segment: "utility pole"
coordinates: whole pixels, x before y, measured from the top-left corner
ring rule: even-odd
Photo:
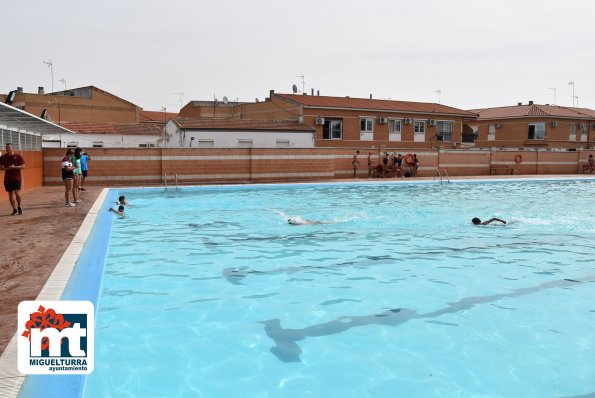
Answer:
[[[51,74],[51,84],[52,92],[54,92],[54,83],[53,68],[53,64],[51,60],[47,60],[49,61],[41,61],[45,64],[50,68]]]

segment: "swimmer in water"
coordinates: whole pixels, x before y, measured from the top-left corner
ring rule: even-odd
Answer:
[[[299,217],[291,217],[286,221],[291,225],[313,225],[328,224],[328,222],[319,221],[313,220],[303,219]]]
[[[124,211],[125,213],[125,207],[122,205],[121,205],[117,208],[119,209],[113,208],[109,208],[108,211],[110,211],[123,218],[126,217]]]
[[[482,222],[479,218],[475,217],[472,219],[472,223],[475,225],[487,225],[495,221],[501,222],[503,226],[504,225],[508,223],[504,220],[497,218],[492,218],[486,221],[484,221]]]

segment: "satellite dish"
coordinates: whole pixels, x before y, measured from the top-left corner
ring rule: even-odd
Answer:
[[[293,84],[292,89],[293,93],[296,94],[298,90],[297,85]]]
[[[225,96],[223,96],[222,100],[225,105],[227,105],[229,101],[227,97]]]

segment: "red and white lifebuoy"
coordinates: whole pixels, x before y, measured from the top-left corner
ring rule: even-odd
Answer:
[[[514,159],[515,163],[518,164],[522,163],[522,155],[516,155]]]
[[[404,157],[404,159],[405,163],[410,166],[414,165],[414,156],[410,153]]]

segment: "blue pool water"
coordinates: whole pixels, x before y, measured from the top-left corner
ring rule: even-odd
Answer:
[[[95,370],[87,379],[83,396],[90,397],[506,397],[575,397],[595,393],[595,206],[595,182],[578,181],[411,184],[294,185],[188,188],[178,193],[155,190],[131,190],[124,192],[130,202],[127,219],[114,218],[97,312]],[[470,218],[502,217],[510,222],[506,227],[471,225]],[[290,215],[325,222],[317,225],[291,226],[285,221]]]

